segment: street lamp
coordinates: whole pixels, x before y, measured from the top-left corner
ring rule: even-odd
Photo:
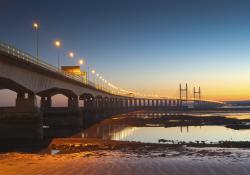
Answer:
[[[78,63],[80,66],[86,64],[86,62],[82,59],[79,60]],[[88,83],[86,74],[84,75],[84,80],[86,84]],[[86,72],[85,72],[86,73]]]
[[[72,60],[72,67],[73,65],[73,59],[75,56],[75,55],[73,51],[69,51],[68,53],[68,57]]]
[[[39,32],[38,31],[40,30],[38,30],[40,26],[39,26],[38,22],[33,22],[33,24],[32,25],[36,32],[36,56],[38,61],[39,53],[39,47],[38,49],[39,45],[38,47],[39,43]]]
[[[93,82],[95,86],[95,75],[96,71],[93,69],[92,68],[91,72],[93,75]]]
[[[99,86],[99,76],[100,76],[97,72],[96,77],[97,75],[97,89],[101,88]]]
[[[102,89],[102,83],[101,79],[102,81],[102,76],[99,77],[100,81],[100,89]]]
[[[88,83],[89,77],[89,66],[87,66],[87,62],[86,58],[81,58],[83,59],[79,60],[79,64],[84,65],[84,68],[83,68],[86,73],[86,79]],[[80,62],[81,60],[81,64]]]
[[[58,50],[58,70],[60,70],[60,55],[61,41],[60,40],[56,40],[54,41],[54,45]]]
[[[77,62],[81,65],[85,64],[83,63],[85,62],[81,59]]]

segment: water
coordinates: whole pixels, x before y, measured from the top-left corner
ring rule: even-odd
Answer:
[[[95,125],[86,130],[81,133],[80,137],[85,138],[98,138],[112,140],[133,141],[137,141],[151,143],[158,143],[158,139],[172,140],[176,142],[181,141],[189,142],[204,141],[207,143],[213,142],[224,141],[250,141],[250,129],[240,130],[236,130],[228,128],[224,126],[206,126],[172,127],[167,128],[161,125],[161,123],[149,123],[148,121],[152,122],[166,115],[171,116],[180,115],[190,115],[199,117],[212,116],[219,116],[231,118],[244,119],[250,119],[250,113],[223,113],[219,112],[207,113],[198,112],[192,113],[163,113],[153,112],[149,113],[147,112],[145,113],[139,113],[116,116],[110,119],[107,119],[98,124]],[[176,116],[177,120],[179,118]]]

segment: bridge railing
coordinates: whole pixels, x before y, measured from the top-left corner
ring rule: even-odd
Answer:
[[[83,77],[75,75],[73,75],[64,71],[59,68],[49,64],[46,62],[38,58],[33,56],[30,54],[23,51],[3,42],[0,42],[0,50],[10,55],[12,55],[16,58],[21,60],[20,61],[31,63],[36,65],[45,69],[61,75],[70,79],[72,79],[79,82],[89,86],[93,88],[105,91],[109,93],[115,94],[118,95],[123,95],[120,93],[116,93],[113,91],[111,91],[107,88],[100,88],[100,86],[89,80],[85,81],[83,81]]]

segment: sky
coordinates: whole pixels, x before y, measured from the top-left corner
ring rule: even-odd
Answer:
[[[61,51],[61,64],[66,65],[72,65],[71,61],[67,57],[67,52],[72,49],[76,54],[75,65],[80,57],[86,58],[89,69],[94,69],[110,82],[121,88],[147,94],[157,94],[161,96],[178,96],[179,83],[188,83],[191,97],[193,87],[201,86],[203,98],[215,100],[250,100],[250,11],[250,1],[236,0],[107,0],[73,0],[69,1],[63,0],[21,0],[0,0],[0,40],[35,55],[36,32],[31,28],[34,21],[38,21],[40,25],[39,32],[39,52],[42,59],[53,65],[57,66],[57,51],[52,44],[55,39],[60,39],[63,43]]]

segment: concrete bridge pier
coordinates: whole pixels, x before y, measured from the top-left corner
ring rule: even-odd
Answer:
[[[164,109],[167,109],[168,107],[168,100],[166,98],[164,101]]]
[[[30,92],[17,92],[16,105],[16,107],[10,108],[0,108],[1,111],[0,116],[0,139],[26,139],[39,140],[43,139],[43,130],[42,115],[39,111],[36,104],[36,98],[34,93]]]
[[[149,109],[149,100],[147,99],[145,99],[145,109]]]
[[[177,105],[176,102],[176,100],[173,100],[173,108],[175,109]]]
[[[117,98],[113,98],[112,101],[112,115],[116,114],[118,111],[119,104],[118,103],[118,99]]]
[[[59,94],[60,91],[51,91],[53,92],[48,91],[37,94],[41,96],[41,109],[43,113],[43,118],[44,124],[46,128],[44,132],[45,137],[62,137],[67,136],[72,133],[69,133],[70,130],[79,128],[79,129],[83,127],[83,122],[84,118],[83,113],[79,107],[79,102],[78,98],[79,97],[74,94],[64,94],[68,99],[68,106],[66,107],[52,107],[52,100],[51,100],[53,95]]]
[[[155,101],[155,106],[158,110],[160,106],[159,104],[159,100],[157,98]]]
[[[121,99],[119,98],[115,98],[115,109],[114,107],[115,111],[114,109],[114,114],[118,114],[121,113],[122,109]]]
[[[128,99],[127,102],[128,100],[128,112],[131,111],[132,111],[133,106],[132,99]]]
[[[114,114],[116,109],[115,110],[116,106],[115,98],[110,98],[109,105],[110,103],[110,115]]]
[[[152,101],[152,109],[154,109],[156,105],[156,100],[154,98]]]
[[[128,112],[129,108],[129,100],[128,99],[124,99],[124,112]]]
[[[163,107],[163,100],[161,98],[159,101],[159,108],[162,109]]]
[[[68,100],[68,108],[71,110],[78,110],[79,108],[79,104],[78,97],[69,97]]]
[[[145,109],[146,105],[145,103],[145,99],[143,99],[141,100],[142,108],[143,109]]]
[[[84,107],[82,108],[83,116],[83,127],[86,127],[93,123],[95,123],[97,120],[96,102],[96,101],[93,96],[88,96],[86,97],[80,99],[82,99],[84,103]]]
[[[182,105],[181,102],[181,100],[177,100],[177,108],[180,109]]]
[[[149,99],[146,101],[148,101],[147,105],[147,109],[151,109],[152,102],[153,101]]]
[[[142,109],[143,108],[142,104],[142,100],[140,99],[138,99],[138,109]]]
[[[103,119],[104,119],[105,115],[104,114],[104,109],[105,111],[104,106],[104,100],[101,96],[97,96],[95,99],[95,109],[96,115],[95,117],[97,121],[99,121]]]
[[[123,113],[124,109],[123,111],[124,108],[123,107],[123,99],[118,98],[120,99],[118,99],[119,109],[119,113]]]
[[[103,104],[102,103],[103,109],[103,114],[106,118],[107,115],[108,117],[110,112],[108,111],[110,110],[109,107],[109,98],[103,98],[102,102]]]
[[[46,111],[47,109],[51,107],[52,104],[51,97],[43,97],[45,96],[41,97],[41,101],[40,105],[42,105],[40,107],[42,111]]]

